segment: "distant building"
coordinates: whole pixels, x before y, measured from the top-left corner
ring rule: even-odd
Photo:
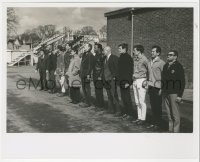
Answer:
[[[186,88],[193,88],[193,8],[125,8],[118,10],[114,11],[105,13],[105,17],[107,17],[107,43],[112,49],[112,54],[118,55],[118,45],[121,43],[128,43],[129,47],[129,54],[132,54],[133,45],[140,44],[145,47],[145,53],[149,59],[150,58],[151,52],[151,47],[154,45],[158,45],[162,48],[162,52],[161,57],[165,60],[169,50],[174,49],[179,52],[179,61],[183,64],[186,76]]]
[[[106,41],[107,39],[107,34],[108,33],[104,32],[103,33],[99,31],[98,33],[97,31],[98,37],[99,35],[99,40],[102,41]]]

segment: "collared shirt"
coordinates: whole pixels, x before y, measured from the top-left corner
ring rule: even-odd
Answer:
[[[174,61],[170,62],[168,62],[168,68],[170,68],[170,66],[174,64],[176,61],[175,59]]]
[[[148,66],[148,60],[144,54],[142,54],[141,57],[138,57],[134,58],[134,78],[137,79],[143,78],[147,78]]]
[[[106,58],[107,62],[108,60],[111,55],[111,52]]]
[[[149,81],[148,83],[149,85],[150,86],[158,88],[161,88],[161,74],[163,70],[163,68],[165,64],[165,62],[161,59],[159,58],[161,57],[157,57],[153,60],[149,61],[148,65]]]
[[[151,58],[150,63],[152,67],[153,63],[160,60],[160,57],[157,56],[157,57],[152,60]]]

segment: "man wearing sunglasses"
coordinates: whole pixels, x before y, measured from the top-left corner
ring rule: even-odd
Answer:
[[[180,104],[182,100],[182,96],[184,91],[185,85],[185,78],[183,66],[177,61],[178,57],[178,52],[174,50],[172,50],[168,53],[167,58],[167,63],[164,65],[162,75],[162,92],[164,100],[164,103],[168,114],[169,124],[169,132],[173,132],[176,133],[180,132],[180,121],[179,104]]]

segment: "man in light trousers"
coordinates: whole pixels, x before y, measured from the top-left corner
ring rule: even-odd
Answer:
[[[134,59],[134,64],[133,83],[133,88],[135,100],[135,102],[137,106],[137,110],[138,116],[137,120],[133,121],[134,122],[139,125],[145,125],[147,107],[146,105],[146,101],[145,101],[147,89],[146,88],[147,79],[148,65],[148,60],[144,54],[143,55],[144,49],[145,48],[141,45],[137,45],[133,47]]]
[[[185,86],[185,75],[183,67],[178,60],[178,52],[175,50],[170,50],[167,56],[167,63],[164,65],[162,74],[161,79],[162,77],[162,91],[165,107],[167,111],[169,123],[169,132],[172,133],[176,133],[180,132],[180,125],[181,123],[180,118],[181,120],[179,109],[181,101],[182,103],[182,98]]]

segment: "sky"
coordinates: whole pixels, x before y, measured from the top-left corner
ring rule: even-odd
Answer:
[[[56,25],[58,30],[62,29],[63,26],[68,26],[72,29],[76,29],[74,30],[80,29],[84,26],[93,26],[94,30],[98,30],[104,25],[106,25],[106,17],[104,17],[104,13],[107,12],[115,10],[120,8],[76,8],[62,7],[64,8],[58,7],[52,8],[44,7],[46,8],[40,7],[36,7],[38,8],[32,7],[33,8],[28,7],[20,8],[22,7],[19,8],[14,8],[16,9],[16,13],[19,18],[19,22],[18,31],[19,34],[23,33],[25,30],[34,28],[40,25],[44,25],[51,24]]]

